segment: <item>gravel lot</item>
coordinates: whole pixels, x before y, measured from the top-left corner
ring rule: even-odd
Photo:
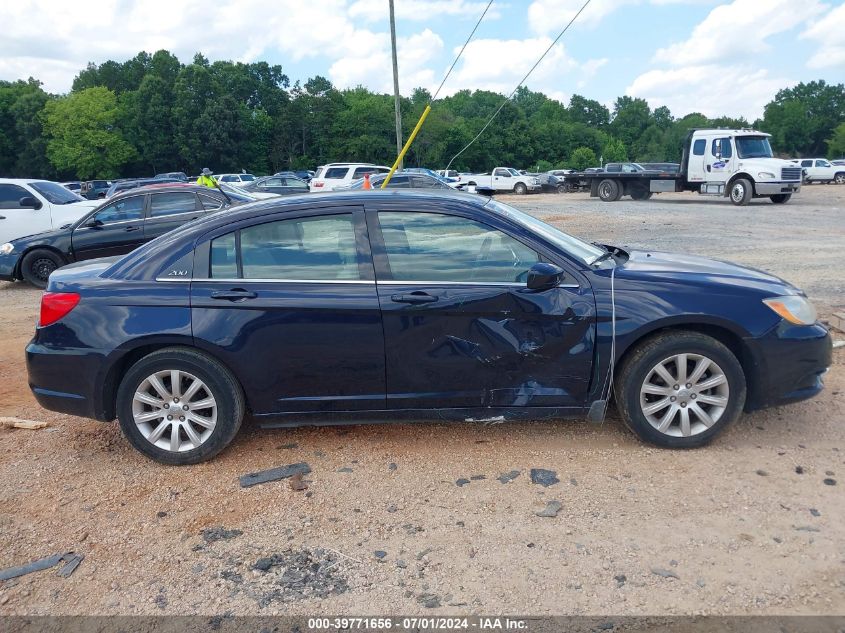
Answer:
[[[167,468],[144,459],[121,437],[117,426],[42,411],[27,388],[22,349],[32,334],[40,293],[19,283],[0,285],[0,414],[49,422],[41,430],[0,429],[0,569],[71,550],[86,557],[69,579],[46,570],[0,584],[0,614],[444,614],[448,613],[573,614],[842,614],[845,610],[845,442],[842,437],[845,352],[837,350],[824,394],[809,402],[745,416],[708,448],[680,453],[640,445],[615,418],[600,426],[574,422],[479,425],[396,425],[261,431],[247,423],[232,446],[211,463],[181,468]],[[580,194],[504,198],[576,235],[592,240],[681,251],[729,259],[771,271],[805,288],[824,314],[845,303],[840,258],[845,249],[845,187],[811,186],[784,207],[761,201],[743,208],[686,194],[663,194],[650,201],[605,204]],[[247,472],[303,461],[312,468],[301,491],[284,481],[240,489],[237,478]],[[547,487],[530,482],[531,468],[555,470],[559,482]],[[555,518],[536,516],[551,500],[563,506]],[[520,471],[508,484],[497,478]]]

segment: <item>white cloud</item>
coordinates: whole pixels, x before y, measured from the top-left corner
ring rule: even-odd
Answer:
[[[705,19],[694,28],[689,39],[658,49],[654,56],[654,61],[663,62],[675,66],[680,66],[728,60],[735,60],[741,56],[766,52],[770,47],[766,40],[772,36],[792,29],[808,18],[821,12],[824,6],[817,0],[802,0],[799,13],[794,0],[737,0],[714,8]]]
[[[845,68],[845,4],[841,4],[838,8],[831,11],[814,22],[801,34],[801,38],[815,40],[819,47],[807,63],[808,68]]]
[[[576,14],[581,7],[585,4],[585,0],[533,0],[528,8],[529,24],[534,32],[540,34],[547,34],[560,31]],[[584,27],[595,27],[607,16],[617,10],[626,6],[645,4],[657,5],[680,4],[711,4],[717,0],[592,0],[573,24],[573,28],[577,25]]]
[[[452,94],[467,87],[509,94],[551,43],[551,38],[540,37],[522,40],[478,39],[468,45],[458,65],[443,89],[442,95]],[[527,83],[533,90],[542,90],[548,94],[563,94],[562,87],[571,85],[572,81],[567,75],[579,70],[579,66],[567,53],[563,45],[558,43],[533,73]]]
[[[771,77],[766,69],[758,69],[745,65],[714,65],[690,66],[665,70],[660,69],[652,70],[638,76],[626,90],[626,94],[646,99],[652,108],[664,105],[669,107],[674,116],[682,116],[694,112],[699,112],[709,117],[726,116],[743,116],[751,122],[762,115],[764,106],[779,89],[795,85],[794,81],[781,77]]]
[[[396,19],[423,21],[430,21],[432,16],[463,17],[480,17],[488,3],[480,1],[456,0],[396,0],[395,5],[395,11]],[[360,18],[367,22],[384,21],[389,17],[388,4],[386,0],[357,0],[349,7],[349,15],[354,18]],[[485,15],[485,20],[494,19],[500,17],[499,7],[495,3]]]

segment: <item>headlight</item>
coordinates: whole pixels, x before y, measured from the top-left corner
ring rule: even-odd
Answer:
[[[768,172],[758,172],[758,177],[762,179],[773,179],[776,177],[774,173]]]
[[[804,297],[796,295],[789,295],[770,298],[762,301],[770,308],[788,322],[798,325],[810,325],[816,322],[817,316],[816,310],[812,303]]]
[[[1,246],[0,247],[0,254],[6,255],[12,253],[14,249],[14,245],[11,243],[6,243]]]

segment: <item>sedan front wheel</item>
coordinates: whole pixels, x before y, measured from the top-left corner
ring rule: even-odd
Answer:
[[[714,338],[694,332],[672,332],[656,336],[634,350],[625,360],[618,374],[615,386],[617,404],[626,424],[643,440],[661,446],[675,448],[690,448],[705,445],[739,415],[744,405],[746,394],[745,376],[738,360],[726,346]]]

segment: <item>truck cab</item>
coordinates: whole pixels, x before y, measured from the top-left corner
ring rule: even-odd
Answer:
[[[774,158],[769,141],[770,135],[752,130],[709,129],[705,130],[693,130],[684,149],[684,163],[688,183],[698,185],[697,190],[702,194],[729,196],[734,204],[744,204],[754,197],[770,197],[774,203],[786,202],[792,194],[800,191],[801,171],[795,164],[785,160]]]

